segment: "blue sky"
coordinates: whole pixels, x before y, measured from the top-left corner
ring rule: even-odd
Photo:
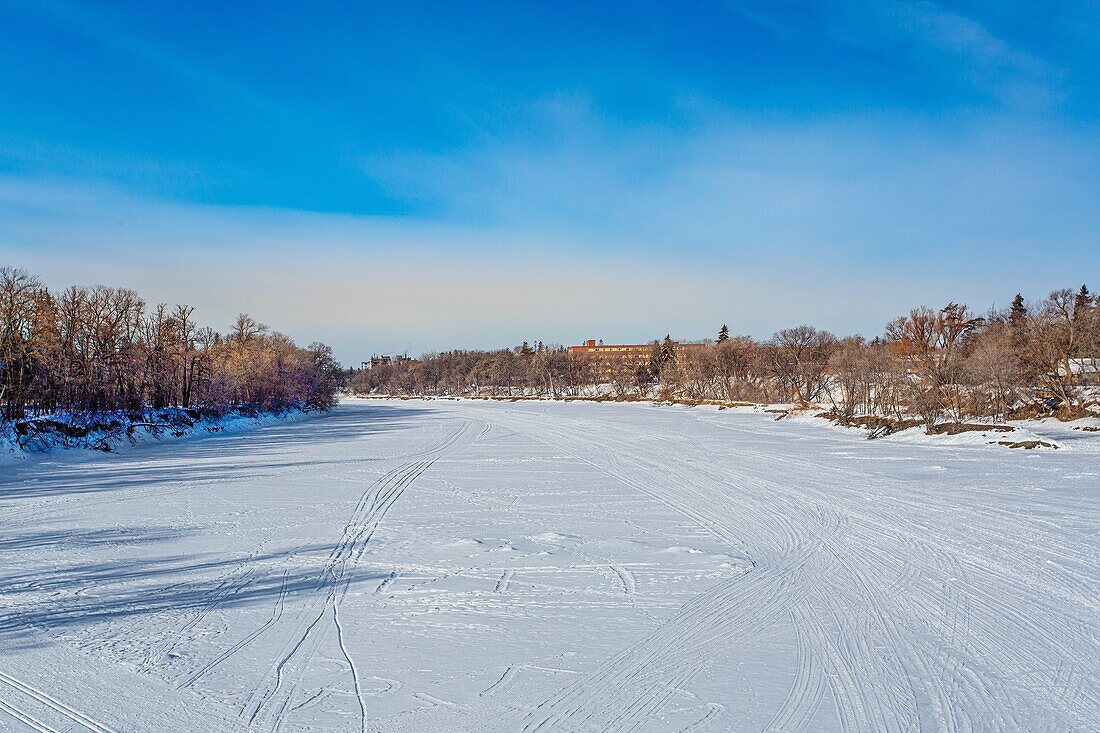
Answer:
[[[349,363],[377,351],[504,345],[528,339],[707,337],[724,321],[736,332],[762,335],[806,320],[836,332],[878,333],[883,322],[913,305],[959,299],[979,308],[1091,279],[1100,263],[1100,2],[800,2],[733,0],[695,3],[351,3],[335,10],[294,3],[6,3],[0,19],[0,260],[34,270],[53,286],[101,283],[134,287],[154,301],[191,301],[207,321],[223,327],[243,309],[303,340],[323,338]]]

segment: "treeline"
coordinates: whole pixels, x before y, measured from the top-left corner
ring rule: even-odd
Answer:
[[[316,343],[302,349],[289,338],[242,314],[226,334],[198,324],[191,306],[148,305],[134,290],[106,287],[72,287],[53,293],[26,270],[0,268],[0,417],[8,421],[53,414],[98,414],[113,411],[137,412],[171,407],[192,408],[219,415],[231,410],[274,411],[290,408],[327,409],[334,405],[341,370],[327,345]]]
[[[955,420],[976,417],[1003,419],[1038,409],[1078,412],[1087,393],[1081,386],[1095,381],[1100,363],[1100,306],[1084,285],[1078,291],[1060,290],[1030,305],[1018,294],[1009,308],[979,315],[956,302],[939,309],[920,307],[888,323],[884,333],[869,340],[859,335],[842,338],[806,325],[779,331],[768,341],[731,335],[724,325],[714,341],[677,352],[669,340],[653,342],[648,361],[570,356],[565,347],[536,345],[496,351],[456,351],[423,355],[419,360],[353,373],[350,386],[359,393],[374,394],[578,397],[605,394],[621,398],[653,396],[664,399],[813,403],[823,404],[840,416],[873,415],[900,419],[920,419],[930,425],[942,419]]]

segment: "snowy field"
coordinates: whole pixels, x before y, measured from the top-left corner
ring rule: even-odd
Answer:
[[[0,731],[221,731],[638,731],[1100,731],[1100,557],[1100,434],[1059,435],[1062,450],[1022,451],[995,446],[873,442],[815,421],[775,421],[753,412],[611,404],[346,401],[335,413],[242,433],[139,446],[114,455],[63,452],[0,466]]]

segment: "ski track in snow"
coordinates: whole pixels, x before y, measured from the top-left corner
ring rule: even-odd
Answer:
[[[113,733],[112,730],[67,704],[7,674],[0,672],[0,681],[3,685],[20,693],[34,702],[84,729],[93,733]],[[31,728],[43,731],[55,731],[52,727],[34,718],[29,714],[13,705],[5,702],[2,708]]]
[[[389,510],[407,488],[434,463],[434,459],[404,464],[376,483],[364,493],[352,514],[340,541],[330,554],[327,565],[317,583],[317,601],[302,612],[297,628],[288,636],[286,645],[261,687],[257,688],[242,713],[247,715],[250,729],[277,730],[281,728],[287,709],[294,701],[298,686],[296,681],[287,679],[294,672],[289,667],[300,654],[302,667],[307,666],[317,649],[315,632],[331,612],[339,643],[355,684],[356,696],[361,714],[361,729],[366,729],[366,711],[359,688],[358,673],[345,645],[342,627],[339,622],[339,604],[349,587],[344,580],[349,564],[360,560],[370,539]],[[436,448],[419,455],[441,454],[457,442],[457,436],[465,432],[465,425]]]
[[[228,731],[494,731],[501,733],[776,731],[1086,731],[1100,721],[1100,578],[1100,440],[1080,440],[1056,453],[1031,454],[985,446],[886,445],[802,422],[774,422],[753,414],[627,404],[346,401],[329,417],[218,438],[69,461],[64,456],[0,475],[4,536],[0,538],[0,730],[112,732],[175,729],[141,699],[120,699],[116,689],[134,674],[160,700],[203,709]],[[49,686],[60,673],[80,675],[81,690]],[[119,675],[97,695],[98,678],[114,665]],[[55,657],[76,668],[49,670]]]

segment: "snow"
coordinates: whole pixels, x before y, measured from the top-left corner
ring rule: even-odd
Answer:
[[[951,436],[866,441],[865,433],[752,411],[594,403],[346,400],[333,414],[164,444],[149,442],[111,454],[63,452],[0,466],[0,730],[81,731],[640,731],[1094,731],[1100,716],[1099,462],[1100,435],[1040,421],[1026,429],[1060,444],[1060,450],[1016,450]]]
[[[200,437],[209,433],[233,433],[251,430],[261,426],[299,419],[310,414],[302,409],[292,408],[282,411],[257,413],[234,411],[219,416],[205,415],[196,419],[177,407],[146,411],[139,420],[123,411],[92,414],[52,413],[28,421],[56,421],[74,427],[114,424],[110,429],[93,429],[84,437],[67,439],[63,436],[49,433],[30,439],[21,447],[11,423],[0,423],[0,468],[6,462],[31,459],[58,450],[74,449],[115,451],[150,441],[170,441]]]

